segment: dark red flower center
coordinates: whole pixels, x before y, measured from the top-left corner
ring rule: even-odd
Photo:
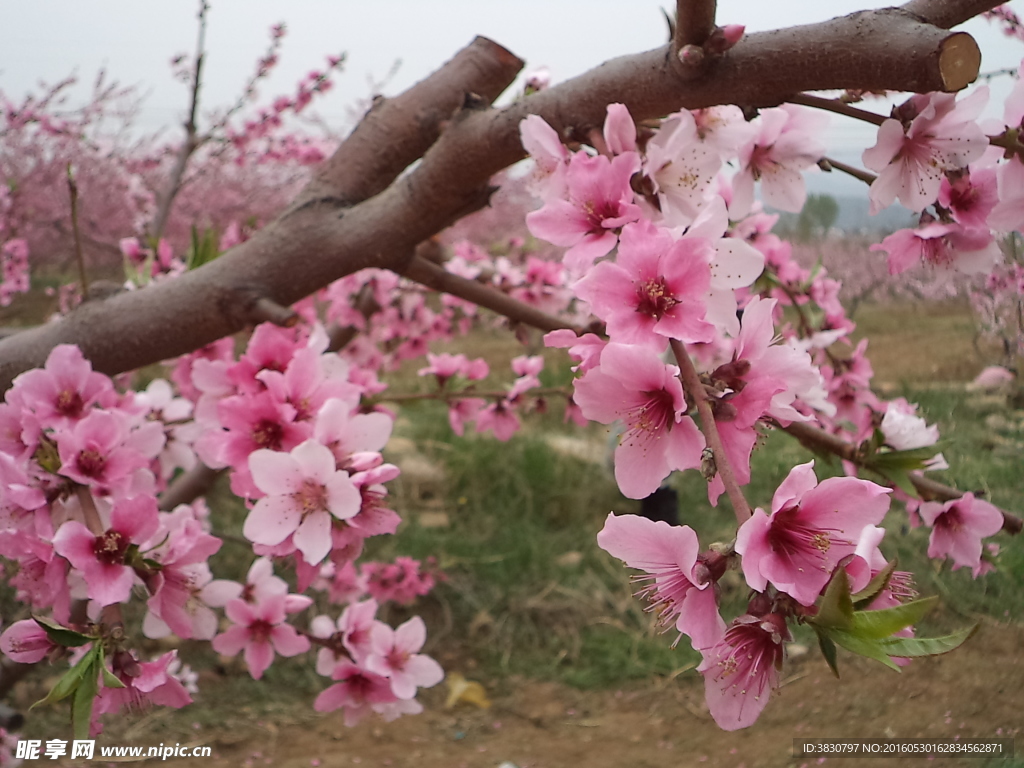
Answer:
[[[659,320],[675,307],[679,302],[674,296],[666,284],[664,277],[660,276],[637,285],[636,290],[637,303],[636,312]]]
[[[280,423],[265,419],[257,423],[252,432],[252,436],[253,442],[261,448],[273,450],[279,450],[281,449],[284,432]]]
[[[131,543],[128,537],[115,530],[110,530],[96,537],[93,547],[94,554],[99,562],[106,565],[123,565],[125,554]]]
[[[77,461],[77,467],[79,472],[84,475],[90,477],[98,477],[102,475],[106,462],[106,457],[101,453],[93,449],[86,449],[79,453]]]
[[[270,623],[262,619],[258,619],[248,626],[249,631],[253,641],[268,641],[270,637],[273,627]]]
[[[73,389],[67,389],[60,392],[56,399],[55,406],[56,410],[63,416],[71,418],[76,418],[81,415],[84,405],[83,399],[78,391]]]

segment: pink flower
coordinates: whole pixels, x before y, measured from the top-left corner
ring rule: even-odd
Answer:
[[[137,547],[153,536],[159,525],[156,501],[152,496],[140,496],[118,501],[112,509],[110,528],[98,535],[93,534],[81,523],[73,520],[64,523],[54,536],[53,549],[83,574],[88,588],[88,597],[103,606],[128,601],[134,581],[133,562],[140,557]]]
[[[609,335],[617,342],[649,345],[661,351],[671,337],[689,343],[710,341],[714,336],[714,326],[705,321],[704,295],[710,288],[711,275],[710,264],[715,252],[709,241],[699,238],[673,239],[669,232],[646,222],[623,227],[616,261],[597,264],[575,287],[578,296],[591,304],[595,314],[606,322]]]
[[[883,250],[888,253],[888,264],[890,275],[899,274],[923,261],[926,265],[967,274],[984,274],[990,272],[994,266],[1002,261],[1002,253],[997,243],[988,229],[966,229],[955,223],[943,224],[933,220],[916,229],[901,229],[869,248],[873,251]]]
[[[339,466],[347,468],[350,464],[354,454],[365,452],[379,452],[387,443],[390,437],[394,421],[392,417],[385,413],[378,412],[364,413],[354,413],[352,407],[347,401],[339,399],[331,399],[324,404],[317,415],[313,439],[329,448]]]
[[[993,392],[1005,387],[1016,379],[1015,375],[1010,371],[999,366],[988,366],[979,373],[977,377],[970,383],[969,388],[987,392]]]
[[[386,706],[398,701],[387,678],[369,671],[356,664],[343,662],[335,667],[332,678],[338,682],[324,690],[314,702],[314,709],[319,712],[328,712],[341,708],[345,709],[344,720],[346,726],[352,727],[358,724],[369,711],[382,712]]]
[[[346,472],[336,470],[335,459],[329,448],[309,439],[287,454],[266,450],[256,451],[248,458],[253,480],[259,490],[269,495],[258,501],[245,521],[243,533],[252,542],[271,546],[282,543],[290,534],[296,547],[310,564],[319,563],[330,552],[332,519],[345,520],[358,514],[361,502],[359,492]]]
[[[520,422],[515,412],[513,404],[507,400],[498,400],[476,413],[476,431],[480,433],[488,431],[493,431],[495,438],[503,442],[507,441],[520,429]]]
[[[721,729],[731,731],[747,727],[755,722],[765,707],[772,691],[779,687],[779,675],[785,655],[783,643],[791,639],[783,616],[771,613],[761,617],[743,615],[734,620],[717,644],[702,652],[703,660],[697,670],[704,675],[706,700],[713,718]]]
[[[58,345],[50,353],[43,369],[36,369],[23,373],[15,379],[14,386],[23,392],[26,405],[48,426],[63,426],[77,421],[87,414],[95,403],[104,406],[112,406],[116,396],[110,379],[99,373],[93,372],[91,365],[84,357],[78,347],[71,345]]]
[[[204,591],[212,581],[212,575],[206,561],[221,548],[221,540],[204,532],[191,507],[182,504],[172,513],[164,515],[161,530],[154,538],[159,541],[157,546],[147,551],[147,558],[160,564],[160,568],[146,579],[146,584],[152,596],[147,603],[149,610],[144,622],[144,632],[149,637],[163,637],[173,632],[183,638],[211,639],[217,632],[217,617],[204,599]]]
[[[976,497],[971,493],[966,493],[963,497],[941,504],[937,502],[923,502],[918,509],[918,514],[932,529],[929,544],[928,556],[932,558],[950,557],[954,563],[953,568],[970,567],[975,578],[982,572],[982,538],[994,535],[1002,529],[1003,515],[997,507]]]
[[[273,660],[275,652],[285,657],[291,657],[310,649],[309,639],[298,634],[293,627],[285,623],[287,595],[278,594],[268,596],[254,606],[241,600],[233,600],[226,605],[226,615],[235,624],[212,640],[212,646],[218,653],[228,656],[234,656],[244,649],[245,661],[253,678],[260,679]],[[308,597],[306,605],[313,603]]]
[[[123,412],[96,409],[69,429],[58,432],[58,446],[61,462],[60,473],[84,485],[93,486],[102,491],[127,491],[131,485],[133,472],[148,466],[163,447],[164,439],[162,427],[155,422],[145,425],[144,430],[130,430],[128,418]],[[156,441],[149,445],[141,444],[139,438],[155,437]]]
[[[630,179],[641,167],[638,153],[629,152],[615,156],[612,160],[602,156],[591,157],[580,152],[572,156],[567,173],[567,190],[569,199],[550,199],[543,208],[527,215],[526,220],[530,232],[535,236],[557,245],[569,247],[565,255],[565,263],[570,269],[579,270],[590,266],[595,259],[605,255],[615,247],[618,239],[615,230],[640,217],[641,211],[633,202],[633,193],[630,187]]]
[[[801,171],[815,164],[825,153],[825,148],[813,135],[824,126],[825,118],[806,109],[791,105],[762,110],[757,121],[759,128],[757,136],[739,151],[740,170],[733,179],[733,198],[730,208],[730,218],[737,219],[747,216],[753,205],[753,184],[760,180],[763,202],[784,211],[799,212],[803,206],[806,198],[806,190]]]
[[[458,398],[450,402],[449,409],[449,423],[454,433],[459,436],[463,436],[466,423],[475,420],[480,412],[487,406],[486,400],[479,398]]]
[[[121,651],[114,654],[110,662],[111,672],[126,686],[122,688],[103,686],[95,700],[94,717],[105,713],[129,710],[137,711],[151,705],[180,708],[192,702],[192,698],[179,680],[172,674],[171,667],[178,664],[176,649],[150,662],[139,662],[131,652]]]
[[[756,591],[763,591],[769,582],[804,605],[812,605],[842,559],[855,553],[862,532],[866,526],[879,524],[888,510],[890,490],[861,479],[849,477],[830,478],[818,483],[811,462],[794,468],[775,492],[770,516],[758,508],[737,532],[736,551],[743,555],[742,565],[747,584]]]
[[[717,425],[725,451],[740,484],[746,484],[750,478],[749,459],[757,437],[754,425],[766,414],[784,424],[808,419],[793,407],[799,397],[809,405],[834,414],[833,406],[826,400],[823,380],[806,352],[786,344],[776,344],[773,316],[777,301],[754,296],[745,308],[742,323],[731,362],[720,366],[708,374],[709,381],[723,393],[713,404]],[[709,500],[714,504],[725,489],[721,476],[716,475],[708,485]]]
[[[636,126],[628,110],[622,103],[608,104],[606,110],[606,118],[603,128],[603,138],[609,151],[614,155],[637,151],[636,137],[637,135]]]
[[[585,416],[589,419],[608,424],[620,419],[624,422],[624,430],[615,453],[615,476],[621,492],[629,498],[642,498],[652,493],[673,470],[694,468],[700,465],[704,441],[692,420],[686,413],[686,405],[675,368],[662,363],[655,353],[645,348],[609,342],[601,354],[600,365],[575,382],[574,398]]]
[[[675,625],[678,631],[690,637],[694,648],[706,648],[718,642],[725,630],[725,625],[719,614],[714,586],[705,573],[698,573],[699,547],[696,533],[687,526],[673,526],[661,521],[655,522],[636,515],[616,516],[610,513],[601,532],[597,536],[598,545],[613,556],[625,562],[628,567],[644,571],[648,574],[636,579],[643,587],[637,594],[650,602],[647,610],[656,612],[663,626]]]
[[[988,138],[975,121],[988,99],[988,89],[982,86],[957,104],[955,94],[939,93],[914,95],[905,107],[915,114],[907,127],[897,119],[888,119],[880,126],[876,145],[864,151],[863,162],[866,167],[879,173],[870,190],[871,212],[875,213],[891,204],[897,197],[904,206],[918,213],[937,199],[944,172],[963,168],[980,157],[989,146]]]
[[[523,147],[535,162],[535,169],[528,182],[528,189],[542,199],[547,200],[562,198],[566,191],[566,173],[569,161],[569,153],[553,128],[537,115],[529,115],[520,124],[520,134]]]
[[[956,221],[967,229],[987,229],[986,219],[999,201],[997,186],[996,170],[991,168],[975,168],[968,172],[957,174],[951,181],[950,176],[943,176],[938,195],[938,203],[951,211]]]
[[[394,630],[382,623],[376,623],[372,630],[370,648],[365,663],[366,669],[389,679],[393,693],[398,699],[411,699],[415,697],[417,687],[430,687],[440,682],[445,674],[438,663],[428,656],[418,653],[426,639],[426,629],[422,619],[415,616]]]
[[[371,641],[373,628],[377,623],[375,618],[378,607],[377,600],[371,599],[365,601],[353,603],[346,607],[335,624],[327,616],[318,616],[311,623],[312,634],[323,639],[336,638],[348,652],[356,663],[363,663],[373,648]],[[317,670],[319,674],[330,676],[336,664],[344,657],[332,652],[331,648],[324,647],[318,652]]]
[[[0,650],[14,662],[22,664],[33,664],[45,659],[51,650],[58,647],[52,642],[44,629],[34,620],[29,619],[16,622],[7,628],[0,637]]]
[[[997,170],[997,179],[998,201],[988,217],[987,224],[998,231],[1007,232],[1024,228],[1024,165],[1016,155],[1007,162],[1001,164]]]
[[[694,115],[686,109],[666,119],[646,146],[645,176],[653,185],[665,226],[688,225],[694,220],[705,203],[713,181],[721,166],[722,160],[718,147],[710,142],[702,140]]]

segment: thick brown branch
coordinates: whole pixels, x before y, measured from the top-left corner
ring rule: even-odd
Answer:
[[[401,172],[421,156],[437,139],[445,124],[464,103],[466,93],[472,93],[489,104],[511,84],[523,65],[522,60],[493,41],[479,36],[438,71],[397,97],[387,99],[379,97],[350,136],[318,171],[316,176],[296,201],[298,205],[321,198],[336,198],[346,204],[359,203],[386,189]]]
[[[538,310],[490,287],[448,272],[436,264],[417,255],[402,274],[407,278],[440,292],[444,292],[491,310],[512,320],[545,331],[561,329],[570,329],[579,334],[584,332],[571,323]]]
[[[858,466],[864,466],[866,458],[857,451],[856,446],[823,430],[805,423],[795,422],[782,429],[800,441],[804,446],[813,451],[826,451]],[[947,501],[962,497],[964,492],[925,477],[921,472],[910,472],[908,476],[922,498],[928,500]],[[1003,530],[1012,534],[1020,533],[1024,524],[1024,520],[1003,510]]]
[[[907,11],[926,22],[941,28],[949,29],[1002,4],[1004,0],[911,0],[902,7]]]

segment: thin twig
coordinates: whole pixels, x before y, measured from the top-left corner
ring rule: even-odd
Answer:
[[[94,500],[88,487],[83,485],[75,485],[75,493],[83,513],[85,523],[90,532],[97,536],[102,535],[106,530],[101,520]]]
[[[409,279],[441,292],[447,293],[503,315],[514,321],[546,331],[561,329],[571,329],[579,335],[585,331],[571,323],[543,312],[490,287],[454,274],[420,256],[415,256],[402,274]]]
[[[202,69],[205,53],[206,15],[210,7],[207,0],[200,0],[199,20],[195,63],[192,75],[189,115],[185,124],[186,137],[180,148],[166,186],[161,196],[157,211],[153,221],[152,236],[154,247],[162,235],[169,217],[173,202],[182,186],[182,182],[190,157],[205,139],[198,136],[197,118]]]
[[[79,278],[82,291],[82,301],[89,301],[89,288],[78,222],[78,188],[70,162],[67,167],[67,182],[70,196],[71,218],[74,243],[76,259],[79,271]]]
[[[853,177],[870,185],[877,179],[876,175],[847,164],[828,157],[824,157],[818,162],[818,166],[824,171],[829,172],[834,169],[845,173]]]
[[[369,401],[373,403],[382,401],[399,402],[429,400],[441,400],[445,401],[467,399],[472,398],[501,399],[508,398],[508,390],[485,390],[479,391],[468,390],[457,393],[435,392],[421,393],[405,393],[393,394],[383,393]],[[547,395],[560,395],[568,398],[573,396],[569,388],[562,387],[543,387],[529,390],[522,394],[534,397],[539,397]]]
[[[787,99],[789,103],[825,110],[880,126],[888,119],[888,117],[857,108],[836,99],[831,99],[805,94],[797,94]]]
[[[706,441],[713,453],[717,474],[721,477],[726,493],[730,500],[738,523],[742,524],[753,515],[743,494],[727,456],[717,427],[711,405],[702,383],[683,342],[672,338],[670,344],[680,368],[680,376],[689,398],[696,406]]]

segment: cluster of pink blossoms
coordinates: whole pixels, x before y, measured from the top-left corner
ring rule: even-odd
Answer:
[[[310,635],[287,621],[313,604],[310,597],[289,593],[286,581],[273,575],[270,559],[257,559],[245,584],[214,578],[207,561],[222,545],[209,531],[209,512],[201,500],[162,512],[157,498],[177,472],[195,466],[197,452],[209,466],[230,469],[233,488],[253,505],[242,529],[258,553],[293,560],[301,591],[314,581],[334,597],[336,580],[343,583],[367,536],[394,532],[400,518],[385,506],[386,482],[399,474],[379,453],[391,433],[392,417],[384,412],[360,412],[360,397],[378,386],[372,373],[351,368],[334,353],[325,353],[326,336],[262,325],[236,362],[228,340],[177,361],[171,377],[185,396],[177,396],[171,383],[157,378],[142,392],[120,393],[109,378],[94,371],[75,346],[57,346],[43,368],[19,375],[0,408],[0,478],[5,489],[0,520],[0,553],[17,565],[11,582],[24,602],[93,650],[70,654],[72,664],[92,664],[97,647],[103,647],[110,684],[101,685],[94,705],[92,731],[100,731],[100,714],[150,704],[180,707],[190,702],[190,673],[171,653],[147,662],[110,628],[120,623],[120,606],[143,593],[147,609],[140,629],[146,636],[211,640],[216,650],[229,656],[243,651],[251,675],[260,678],[275,656],[292,656],[310,650]],[[404,602],[431,589],[434,576],[406,557],[394,565],[368,564],[360,590],[339,596],[348,603],[365,591]],[[28,620],[14,623],[0,637],[0,649],[13,660],[26,663],[69,656],[50,625]],[[379,651],[386,661],[373,661],[366,674],[395,676],[402,703],[387,713],[415,710],[400,656],[406,644]],[[412,674],[418,685],[435,684],[441,677],[437,664],[417,653],[414,668],[430,666],[431,676]],[[216,609],[223,609],[232,626],[221,633]]]
[[[565,347],[578,363],[574,399],[587,420],[622,424],[614,471],[621,492],[632,499],[650,495],[676,470],[701,469],[713,504],[726,488],[720,467],[727,462],[738,487],[750,481],[750,455],[763,429],[804,422],[877,453],[879,466],[933,445],[939,436],[904,400],[885,404],[870,392],[871,371],[862,343],[842,357],[837,344],[854,328],[838,301],[839,282],[795,264],[789,245],[769,233],[774,218],[752,210],[753,181],[761,180],[764,200],[786,211],[801,208],[805,192],[799,171],[816,163],[823,151],[811,133],[817,123],[797,107],[766,110],[750,124],[730,108],[673,114],[640,146],[631,117],[621,105],[610,105],[598,154],[567,150],[546,122],[531,116],[520,125],[524,145],[537,164],[530,183],[544,205],[526,218],[532,234],[568,248],[565,261],[575,275],[572,292],[606,326],[607,338],[558,330],[545,337],[549,346]],[[844,569],[852,591],[861,590],[881,572],[887,575],[869,610],[901,605],[913,596],[908,575],[893,575],[879,547],[892,490],[853,476],[817,481],[811,464],[796,467],[775,494],[770,513],[757,508],[742,524],[732,548],[701,552],[695,531],[633,516],[609,516],[597,543],[643,573],[640,592],[664,625],[687,635],[705,659],[701,665],[711,714],[722,728],[737,729],[754,723],[778,684],[791,621],[813,621],[826,586]],[[929,554],[983,571],[981,539],[1000,529],[1002,513],[968,495],[954,502],[921,504],[919,514],[933,529]],[[753,593],[746,613],[726,624],[717,607],[717,580],[737,560]],[[684,390],[679,367],[664,361],[667,350],[693,364],[724,455],[717,455],[694,420],[695,392]],[[911,462],[918,469],[946,468],[940,453]],[[730,180],[720,175],[723,160],[738,159],[739,171]],[[798,322],[784,323],[784,306]],[[880,177],[880,190],[897,183]]]
[[[1019,80],[1005,103],[1003,120],[979,121],[979,117],[988,100],[988,88],[981,87],[959,101],[954,94],[935,93],[914,95],[881,124],[876,145],[864,151],[863,163],[879,174],[869,193],[873,213],[899,199],[904,206],[921,215],[919,228],[897,231],[872,248],[887,251],[890,272],[896,275],[922,262],[939,270],[980,275],[990,274],[1003,259],[998,240],[999,234],[1019,230],[1024,223],[1024,170],[1019,152],[1005,151],[989,142],[989,136],[1014,135],[1024,120],[1024,84]]]

